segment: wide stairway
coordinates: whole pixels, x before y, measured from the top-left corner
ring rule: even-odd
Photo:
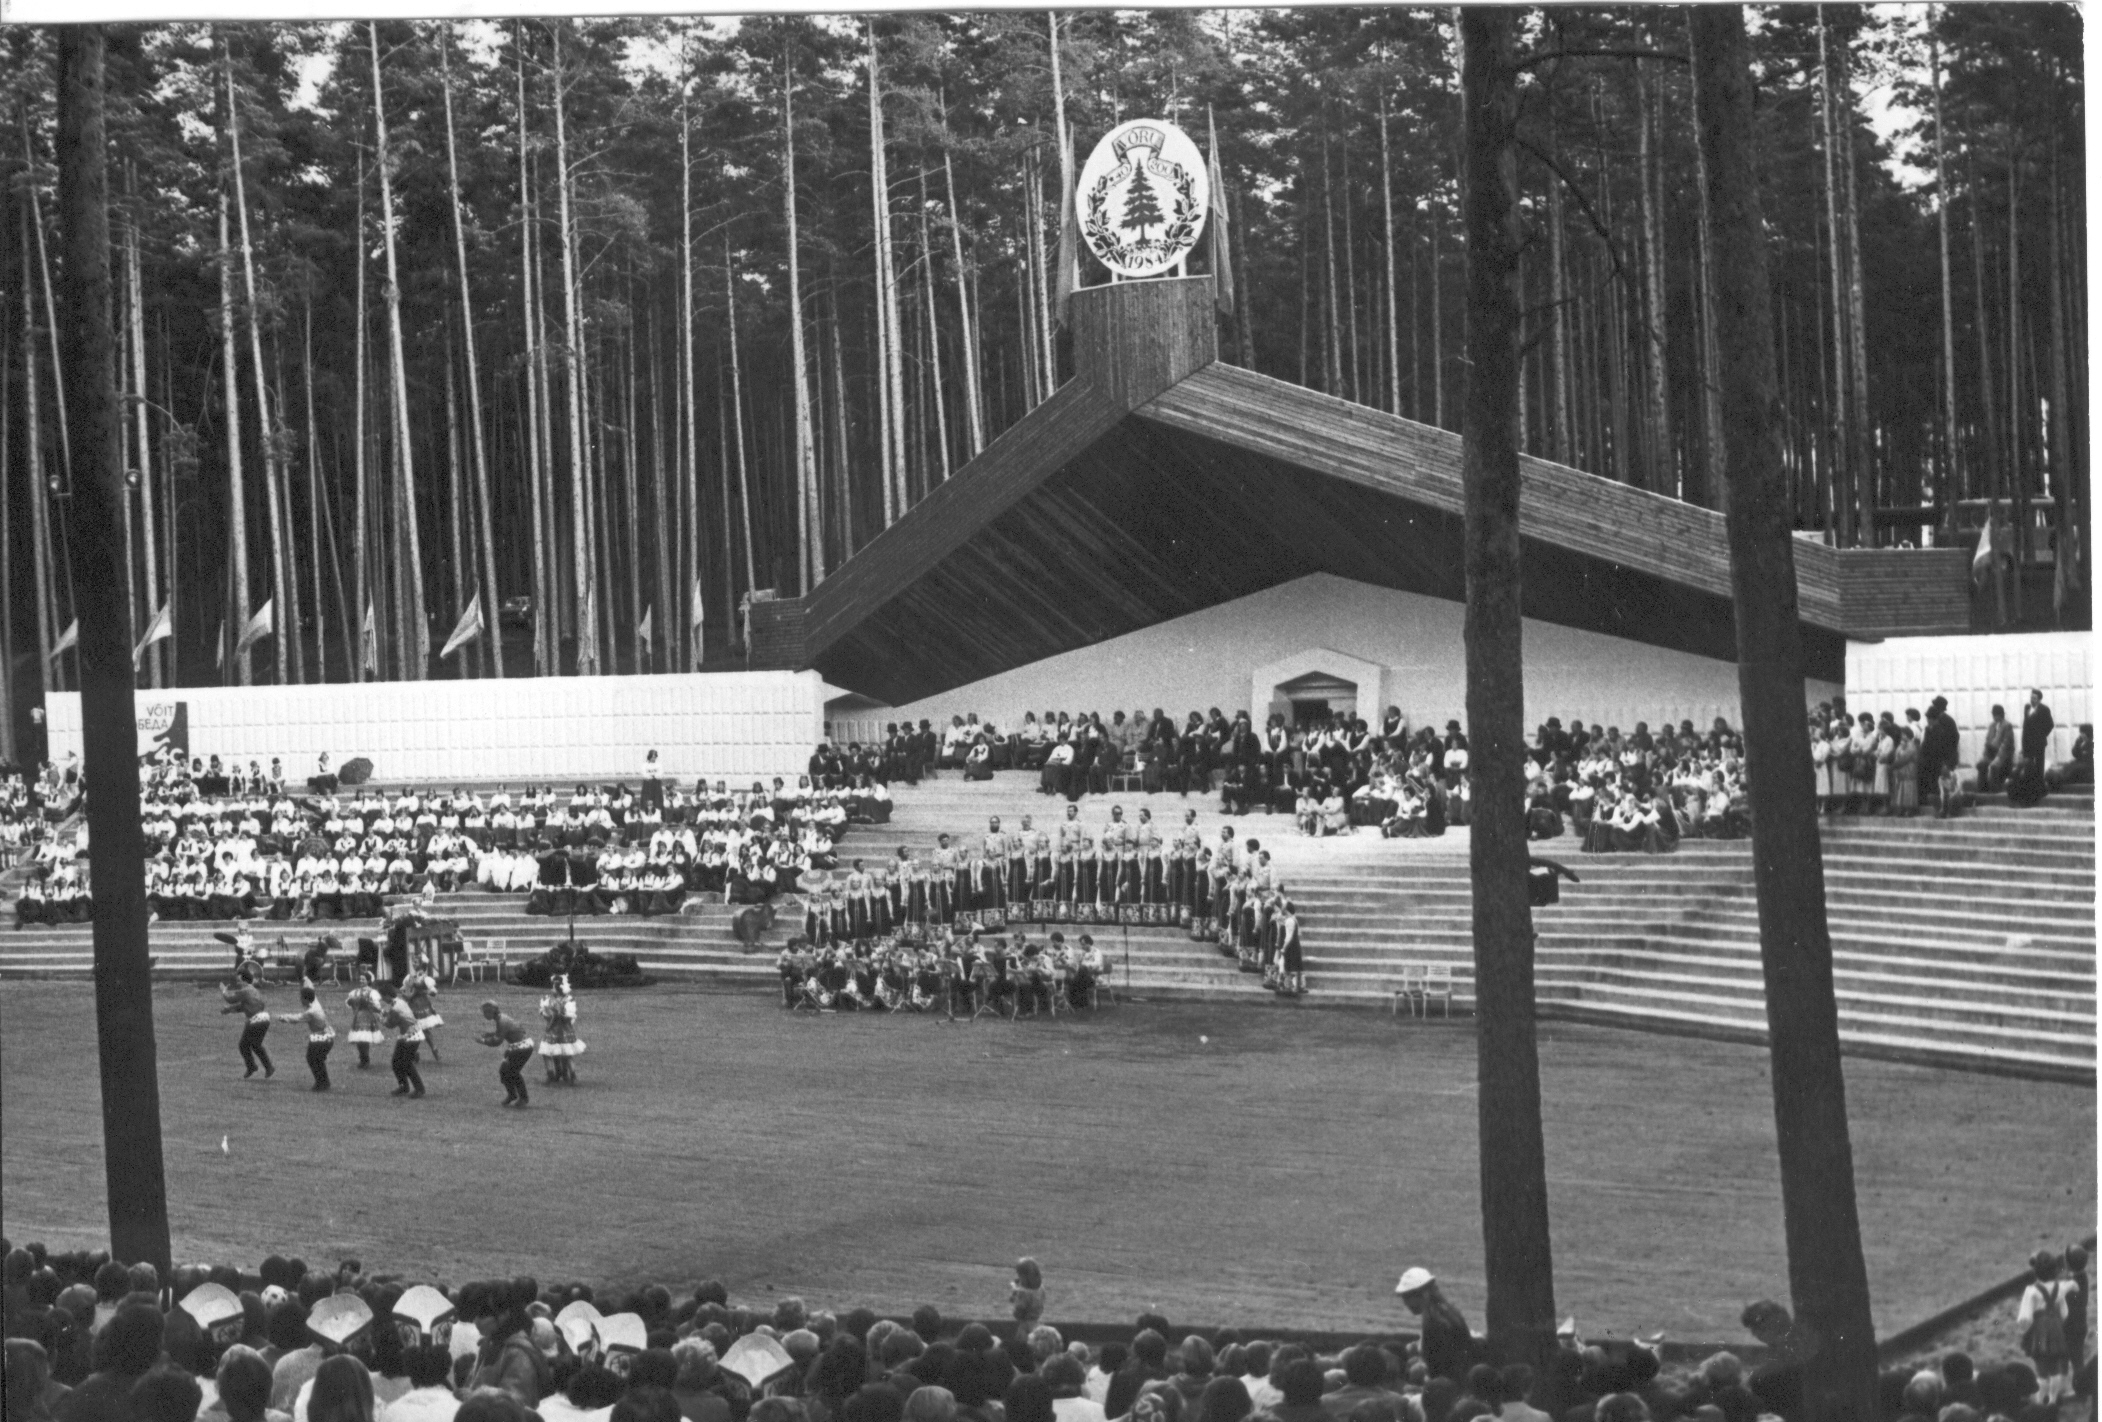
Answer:
[[[1843,1046],[1850,1052],[2093,1081],[2097,1015],[2093,800],[2064,795],[2027,811],[1987,802],[1957,821],[1844,818],[1823,822],[1827,895]],[[1674,856],[1585,856],[1568,837],[1536,847],[1581,874],[1556,906],[1535,910],[1541,1015],[1680,1033],[1763,1040],[1764,1001],[1749,843],[1689,841]],[[1301,915],[1310,994],[1283,1004],[1214,947],[1162,927],[1090,929],[1114,959],[1116,989],[1137,998],[1231,998],[1283,1008],[1338,1003],[1391,1007],[1408,968],[1450,971],[1453,1011],[1472,1007],[1466,830],[1428,841],[1383,841],[1369,831],[1318,842],[1294,835],[1288,817],[1257,814],[1234,820],[1237,836],[1271,848]],[[1033,776],[1005,772],[982,784],[948,772],[917,787],[898,787],[890,824],[857,828],[840,844],[841,860],[890,858],[901,844],[925,854],[945,832],[962,844],[983,835],[992,814],[1011,832],[1026,814],[1047,830],[1064,816],[1064,803],[1035,794]],[[575,936],[596,951],[636,953],[650,974],[765,990],[772,982],[772,950],[801,918],[790,904],[760,950],[747,953],[731,933],[731,909],[711,902],[700,914],[647,920],[624,916],[578,920]],[[442,897],[438,913],[457,920],[469,944],[517,964],[568,936],[568,922],[525,916],[522,896],[469,892]],[[0,976],[86,974],[91,962],[87,927],[0,929]],[[199,977],[225,974],[231,954],[211,936],[223,923],[158,923],[151,932],[158,972]],[[1208,842],[1226,821],[1215,797],[1123,794],[1081,800],[1081,819],[1093,827],[1119,802],[1130,820],[1146,805],[1168,836],[1190,808]],[[315,929],[300,924],[254,924],[266,946],[281,932],[295,954]],[[372,925],[337,925],[346,941]]]

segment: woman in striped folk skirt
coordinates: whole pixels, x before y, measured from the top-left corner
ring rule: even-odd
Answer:
[[[369,1068],[371,1049],[385,1041],[381,1027],[384,1005],[379,994],[372,985],[374,975],[368,970],[360,969],[357,974],[357,984],[346,997],[346,1005],[352,1013],[348,1040],[357,1050],[360,1069]]]
[[[577,1006],[567,974],[553,976],[550,994],[542,998],[539,1006],[545,1029],[540,1048],[548,1084],[575,1084],[574,1061],[586,1048],[576,1034]]]

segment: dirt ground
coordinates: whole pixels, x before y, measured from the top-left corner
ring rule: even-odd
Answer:
[[[177,1259],[255,1262],[274,1251],[446,1280],[519,1273],[608,1284],[719,1278],[746,1304],[793,1292],[829,1305],[901,1310],[929,1300],[954,1316],[1004,1313],[1012,1259],[1033,1254],[1048,1278],[1050,1321],[1114,1322],[1157,1307],[1178,1324],[1377,1330],[1400,1321],[1392,1283],[1404,1266],[1426,1264],[1478,1323],[1482,1299],[1473,1036],[1467,1023],[1408,1023],[1370,1011],[1254,1012],[1231,1006],[1124,1004],[1092,1020],[961,1025],[870,1016],[789,1017],[764,995],[671,989],[586,995],[579,1087],[543,1088],[537,1060],[528,1112],[500,1111],[495,1053],[470,1041],[478,989],[449,994],[428,1099],[395,1100],[382,1059],[361,1073],[346,1043],[335,1048],[333,1094],[310,1094],[297,1032],[275,1027],[276,1080],[242,1081],[233,1024],[211,989],[170,983],[156,997],[167,1176]],[[1744,1302],[1787,1295],[1769,1086],[1763,1049],[1591,1027],[1543,1023],[1542,1051],[1558,1306],[1590,1334],[1664,1331],[1675,1340],[1735,1341]],[[2095,1092],[1856,1059],[1847,1068],[1860,1205],[1880,1333],[1891,1333],[2014,1271],[2034,1248],[2083,1236],[2096,1219]],[[105,1205],[90,987],[27,982],[0,991],[0,1231],[60,1248],[103,1242]],[[499,990],[513,1015],[535,1021],[529,994]]]

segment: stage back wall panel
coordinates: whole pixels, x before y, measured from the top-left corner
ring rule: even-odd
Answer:
[[[2010,721],[2019,726],[2030,688],[2040,689],[2056,723],[2046,760],[2066,759],[2080,724],[2094,721],[2089,632],[2043,632],[1891,638],[1878,642],[1850,642],[1847,649],[1846,695],[1851,714],[1891,712],[1902,721],[1907,708],[1924,712],[1935,695],[1945,696],[1961,733],[1961,752],[1967,763],[1981,757],[1992,705],[2002,705]]]
[[[832,718],[837,739],[907,716],[945,726],[951,716],[974,712],[1005,729],[1018,725],[1024,711],[1127,711],[1160,707],[1177,718],[1217,705],[1229,715],[1251,707],[1253,671],[1320,648],[1381,667],[1380,705],[1357,709],[1371,723],[1387,705],[1399,705],[1414,726],[1465,718],[1463,604],[1319,573],[987,678],[890,710],[842,703]],[[1530,729],[1551,716],[1610,724],[1630,732],[1635,722],[1691,719],[1704,730],[1717,714],[1740,723],[1735,663],[1527,618],[1524,625],[1526,723]],[[1810,702],[1836,694],[1837,684],[1810,680]],[[1254,709],[1259,722],[1269,710],[1268,700]]]
[[[823,684],[815,672],[769,672],[238,688],[184,688],[136,693],[142,724],[156,710],[182,705],[191,755],[245,763],[281,758],[288,778],[298,782],[313,774],[318,753],[328,751],[335,767],[358,755],[372,759],[374,781],[638,781],[649,749],[658,749],[663,774],[685,782],[697,776],[744,781],[803,773],[822,726]],[[79,693],[54,693],[47,698],[51,754],[82,749]]]

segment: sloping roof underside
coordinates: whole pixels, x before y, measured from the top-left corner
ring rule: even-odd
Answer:
[[[1459,437],[1223,364],[1209,363],[1129,410],[1088,380],[1073,380],[805,598],[800,660],[836,684],[896,705],[1318,572],[1455,600],[1463,597]],[[1557,465],[1528,459],[1523,467],[1524,611],[1528,617],[1727,660],[1735,653],[1722,515]],[[1797,549],[1807,674],[1838,680],[1844,669],[1843,556],[1807,543]],[[1934,561],[1932,582],[1954,581],[1960,592],[1944,620],[1961,613],[1962,554],[1913,554]]]

